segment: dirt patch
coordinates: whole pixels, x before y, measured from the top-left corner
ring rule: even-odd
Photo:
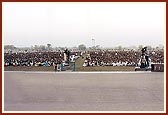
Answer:
[[[100,66],[98,67],[76,67],[76,71],[135,71],[135,67],[130,67],[114,66]],[[5,67],[4,70],[7,71],[54,71],[54,67],[53,66],[49,67],[41,66],[37,67],[33,66],[28,67],[26,66],[17,66],[15,67],[11,66],[7,66],[9,67]]]
[[[7,71],[54,71],[54,67],[52,65],[51,67],[39,66],[38,67],[32,66],[26,67],[28,66],[18,66],[14,67],[12,66],[11,66],[4,67],[4,70]]]

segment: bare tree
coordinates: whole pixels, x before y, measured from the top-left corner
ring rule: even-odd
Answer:
[[[86,50],[86,46],[83,44],[82,44],[78,46],[78,49],[81,50]]]

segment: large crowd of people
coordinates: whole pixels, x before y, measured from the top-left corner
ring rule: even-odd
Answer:
[[[88,51],[87,54],[85,61],[83,65],[84,66],[136,66],[140,63],[139,62],[141,55],[141,51],[133,51],[135,50],[127,51],[116,51],[100,50],[98,51]],[[53,66],[56,64],[60,64],[64,62],[64,53],[65,52],[61,51],[53,52],[26,52],[8,53],[4,53],[4,66]],[[159,51],[149,51],[148,53],[152,63],[164,63],[164,52],[161,50],[157,50]],[[71,52],[70,59],[70,61],[79,58],[81,55],[83,59],[84,58],[82,52],[76,51],[78,52]]]
[[[108,51],[92,51],[88,52],[88,54],[84,63],[83,66],[139,66],[140,63],[141,51],[133,51],[135,50],[127,51],[110,51],[106,50]],[[164,63],[164,52],[162,51],[149,51],[148,54],[151,60],[151,63]]]
[[[28,52],[26,53],[5,53],[4,56],[4,62],[5,66],[52,66],[55,62],[55,64],[63,62],[62,61],[63,57],[63,53],[59,52]]]
[[[19,53],[21,52],[13,53],[4,53],[4,66],[53,66],[57,64],[60,64],[64,62],[64,52],[59,51],[57,52],[25,52]],[[71,52],[71,55],[75,55],[76,56],[80,55],[80,52]],[[71,57],[70,59],[72,59]]]

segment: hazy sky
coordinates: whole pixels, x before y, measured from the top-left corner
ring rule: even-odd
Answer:
[[[166,2],[158,3],[160,2],[154,3],[116,3],[112,2],[102,3],[45,3],[27,3],[23,2],[23,3],[16,2],[12,3],[8,2],[7,3],[3,2],[3,34],[4,44],[12,44],[18,47],[28,47],[36,45],[46,45],[47,43],[51,43],[53,47],[58,46],[65,46],[70,47],[77,46],[80,44],[84,44],[88,47],[92,46],[92,38],[96,39],[94,43],[104,47],[112,47],[120,45],[122,46],[145,45],[150,45],[155,46],[160,44],[164,44],[166,29],[165,31],[166,25],[165,21],[166,17]]]

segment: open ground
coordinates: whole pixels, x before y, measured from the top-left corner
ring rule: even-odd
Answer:
[[[7,111],[164,111],[164,72],[106,72],[69,72],[40,72],[22,71],[18,72],[8,71],[4,71],[4,110]]]

